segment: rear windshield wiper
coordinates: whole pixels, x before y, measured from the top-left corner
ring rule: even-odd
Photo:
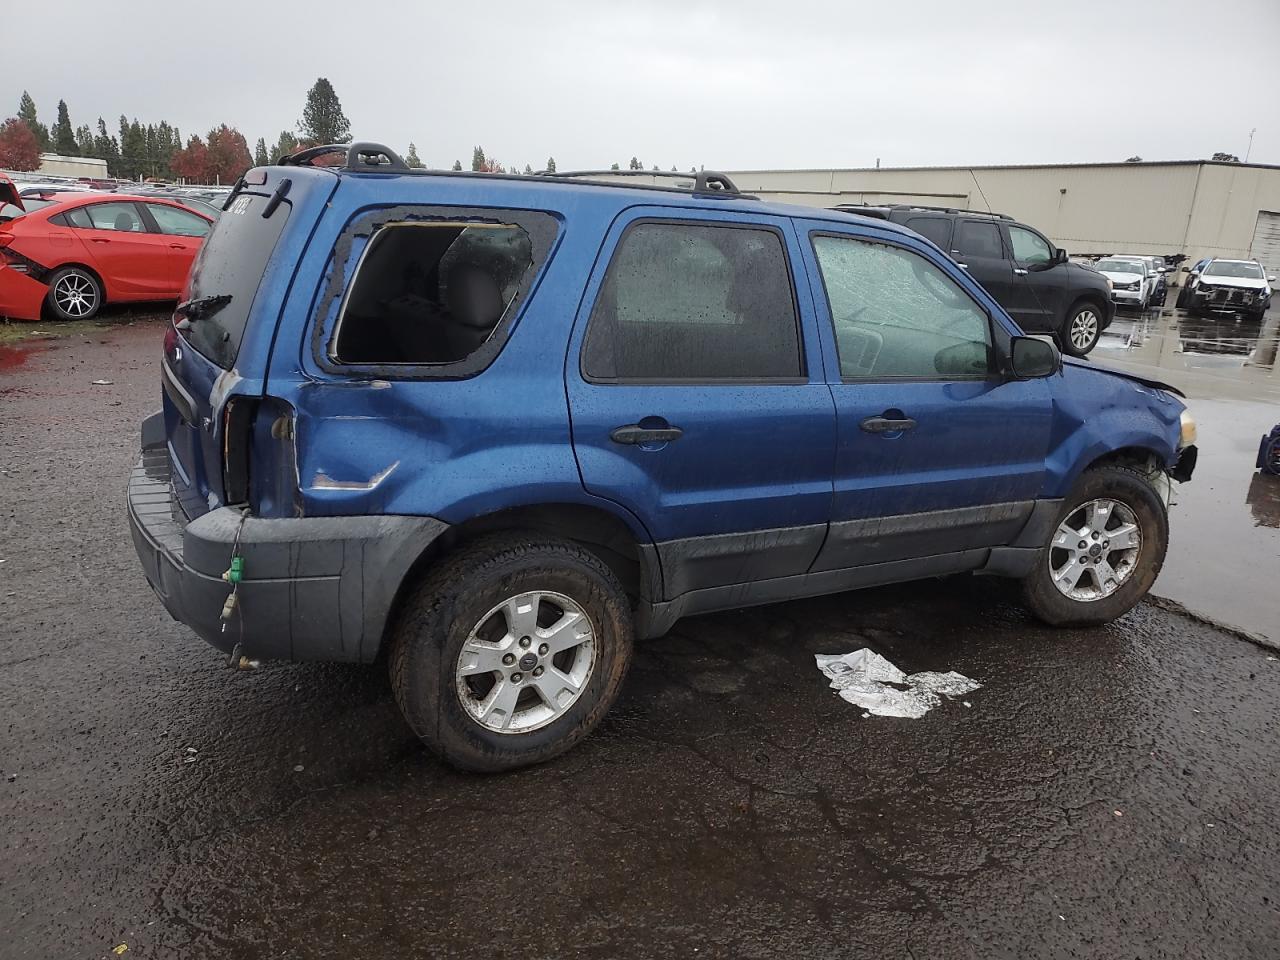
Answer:
[[[174,317],[183,319],[189,323],[209,316],[217,312],[230,303],[232,299],[231,295],[214,295],[184,301],[178,304],[174,312]]]

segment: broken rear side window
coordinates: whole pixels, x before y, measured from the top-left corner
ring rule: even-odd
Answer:
[[[462,362],[495,337],[532,272],[534,249],[529,233],[518,224],[457,221],[387,223],[373,235],[358,268],[339,319],[332,356],[338,363],[388,365],[441,365]]]

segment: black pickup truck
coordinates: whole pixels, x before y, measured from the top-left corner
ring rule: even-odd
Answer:
[[[865,216],[878,217],[908,227],[933,242],[983,285],[1025,331],[1053,333],[1064,351],[1082,357],[1094,348],[1102,331],[1111,323],[1115,310],[1107,279],[1089,267],[1068,262],[1066,250],[1055,246],[1036,230],[1007,216],[959,209],[910,205],[883,206],[844,204],[834,208]]]

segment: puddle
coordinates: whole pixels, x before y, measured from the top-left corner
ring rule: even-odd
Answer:
[[[41,342],[12,345],[0,345],[0,373],[24,366],[31,357],[47,351],[50,347],[48,343]]]

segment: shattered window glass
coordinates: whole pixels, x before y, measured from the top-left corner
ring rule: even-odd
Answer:
[[[890,245],[850,238],[817,235],[812,239],[829,301],[843,379],[923,378],[946,379],[987,376],[990,369],[990,333],[988,315],[941,269],[915,253]]]
[[[489,339],[514,299],[534,258],[529,234],[518,225],[435,221],[391,224],[379,230],[370,241],[351,288],[338,327],[334,357],[340,362],[387,364],[443,364],[464,360]]]
[[[791,280],[781,238],[771,230],[694,224],[638,223],[629,229],[619,244],[594,305],[584,351],[584,370],[592,378],[655,380],[795,379],[804,373]]]

